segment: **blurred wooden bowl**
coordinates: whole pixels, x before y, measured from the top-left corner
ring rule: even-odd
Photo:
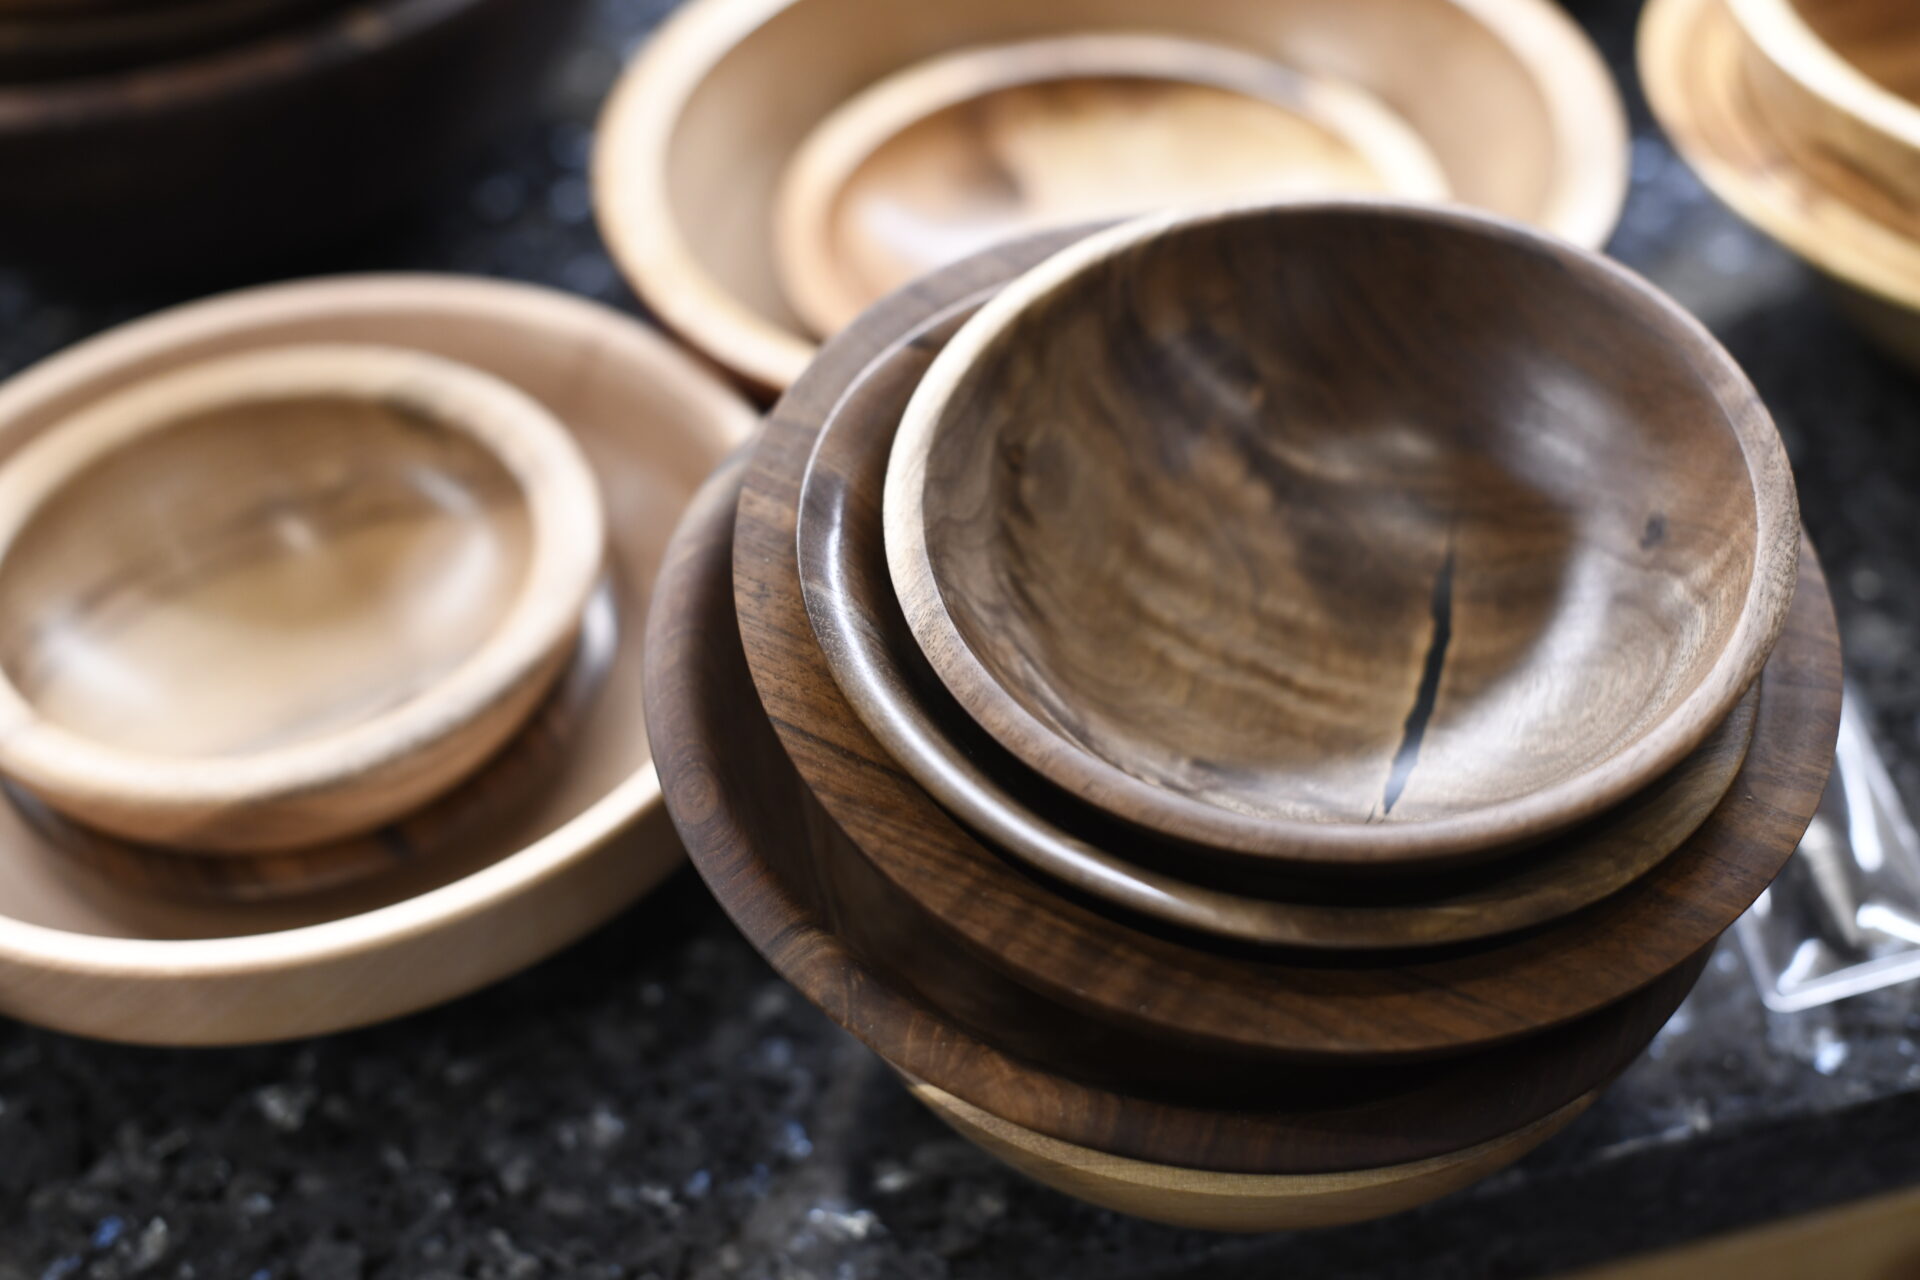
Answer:
[[[111,76],[0,87],[0,173],[33,177],[0,184],[0,266],[57,279],[66,287],[108,284],[123,295],[131,281],[197,284],[243,269],[260,270],[299,251],[345,239],[429,192],[530,112],[547,67],[566,41],[584,0],[366,0],[335,13],[215,53]]]
[[[360,834],[413,810],[464,777],[512,737],[560,673],[603,562],[604,523],[596,481],[568,430],[536,399],[483,371],[412,350],[356,344],[307,344],[237,354],[178,369],[114,392],[46,429],[0,464],[0,771],[67,816],[123,838],[204,852],[282,851]]]
[[[680,848],[663,813],[641,706],[642,618],[672,525],[710,469],[755,427],[753,411],[660,337],[626,315],[554,292],[522,285],[438,276],[340,277],[252,290],[166,312],[80,344],[0,386],[0,458],[100,397],[168,370],[236,352],[301,343],[359,341],[415,349],[485,369],[540,401],[576,435],[618,520],[609,525],[609,572],[615,607],[602,684],[528,807],[429,857],[402,856],[394,871],[336,890],[270,903],[195,901],[109,881],[82,865],[11,806],[0,804],[0,1013],[81,1035],[151,1044],[228,1044],[313,1035],[401,1015],[463,994],[518,970],[582,936],[643,894],[679,864]]]
[[[1767,661],[1792,599],[1800,535],[1792,477],[1773,421],[1732,358],[1679,306],[1604,258],[1475,213],[1355,202],[1269,205],[1153,218],[1096,234],[1024,276],[983,307],[931,364],[904,414],[887,469],[884,514],[890,575],[908,623],[939,678],[974,719],[1033,770],[1102,810],[1166,835],[1272,862],[1324,869],[1425,870],[1483,860],[1595,816],[1670,770],[1724,719]]]
[[[1161,35],[1084,33],[955,52],[905,69],[849,100],[808,136],[787,168],[775,206],[776,260],[788,300],[816,334],[831,335],[882,296],[921,274],[1016,235],[1163,207],[1273,195],[1381,192],[1429,201],[1448,197],[1447,181],[1420,135],[1371,95],[1332,77],[1303,74],[1234,47]]]
[[[1235,1067],[1269,1084],[1276,1064],[1391,1061],[1465,1053],[1581,1017],[1672,971],[1746,910],[1792,852],[1826,784],[1837,726],[1839,683],[1832,608],[1812,553],[1805,551],[1786,638],[1768,668],[1752,748],[1721,805],[1694,836],[1640,879],[1586,910],[1528,934],[1441,951],[1360,956],[1236,951],[1138,927],[1028,874],[957,823],[869,734],[835,682],[806,611],[797,553],[798,491],[820,427],[873,358],[933,315],[1025,270],[1044,251],[1018,242],[983,253],[887,299],[834,341],[768,417],[755,449],[738,514],[734,562],[741,639],[759,694],[786,754],[859,858],[885,909],[841,911],[834,920],[873,920],[901,933],[894,969],[923,984],[950,980],[949,960],[921,965],[914,956],[931,931],[1005,981],[1082,1015],[1112,1035],[1142,1036],[1166,1055],[1203,1053],[1221,1084]],[[1100,1054],[1100,1069],[1155,1067],[1145,1052],[1132,1062]],[[1059,1028],[1058,1015],[1034,1024],[1036,1054]],[[986,1022],[1003,1035],[1014,1018]]]
[[[1126,1034],[999,977],[934,918],[885,888],[798,776],[758,699],[741,650],[728,559],[742,466],[737,461],[720,470],[696,499],[669,549],[648,625],[647,704],[667,804],[699,870],[730,915],[779,972],[897,1070],[1048,1137],[1143,1161],[1237,1173],[1321,1175],[1443,1157],[1530,1125],[1609,1081],[1636,1056],[1697,980],[1708,953],[1689,956],[1625,999],[1560,1028],[1461,1057],[1387,1067],[1343,1060],[1313,1071],[1267,1062],[1251,1074],[1229,1053],[1198,1052],[1137,1028]],[[1139,1075],[1146,1058],[1158,1058],[1165,1070],[1151,1093],[1119,1082]],[[1105,955],[1122,964],[1135,958],[1124,946]]]
[[[1214,857],[1208,850],[1126,829],[1037,779],[972,723],[926,666],[892,592],[880,526],[887,457],[902,412],[931,361],[985,299],[977,296],[938,314],[876,358],[836,402],[811,453],[801,491],[796,544],[808,615],[834,679],[873,736],[937,801],[990,842],[1075,890],[1168,924],[1252,943],[1346,950],[1438,945],[1489,937],[1541,924],[1603,899],[1648,871],[1699,828],[1727,791],[1745,758],[1754,722],[1757,688],[1681,764],[1601,816],[1530,851],[1469,876],[1357,885],[1249,875],[1241,862]]]
[[[678,10],[635,61],[606,104],[596,143],[593,190],[602,235],[643,301],[692,344],[757,388],[776,391],[790,383],[813,355],[813,343],[781,294],[771,222],[781,176],[806,137],[841,104],[893,72],[968,47],[1092,32],[1148,31],[1231,46],[1313,76],[1337,78],[1371,95],[1413,128],[1437,160],[1455,198],[1537,224],[1587,246],[1602,244],[1615,222],[1626,186],[1626,128],[1617,92],[1596,51],[1554,0],[1199,0],[1171,6],[1158,0],[972,0],[964,5],[903,5],[891,0],[695,0]]]
[[[1650,0],[1641,17],[1637,57],[1649,102],[1676,149],[1712,191],[1743,218],[1821,272],[1834,287],[1842,310],[1876,343],[1911,366],[1920,369],[1920,232],[1906,207],[1890,199],[1886,190],[1837,155],[1792,143],[1764,113],[1752,82],[1748,43],[1723,0]]]

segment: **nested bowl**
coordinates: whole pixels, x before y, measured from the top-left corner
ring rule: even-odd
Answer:
[[[1360,202],[1266,206],[1150,218],[1085,239],[1011,285],[956,334],[914,392],[892,450],[883,502],[890,574],[907,621],[934,671],[972,718],[1033,770],[1099,808],[1163,834],[1270,862],[1339,870],[1428,869],[1485,859],[1597,815],[1670,770],[1723,720],[1766,662],[1792,600],[1799,536],[1793,481],[1773,422],[1739,368],[1695,320],[1638,278],[1598,256],[1482,214]]]
[[[595,145],[595,207],[604,238],[642,299],[688,341],[756,387],[777,391],[791,382],[813,355],[814,343],[782,295],[771,222],[779,181],[804,139],[842,103],[893,72],[963,48],[1079,33],[1148,31],[1228,45],[1306,73],[1347,81],[1404,119],[1432,151],[1455,198],[1544,226],[1585,245],[1600,245],[1614,224],[1626,184],[1626,134],[1617,92],[1593,48],[1554,0],[1283,0],[1202,0],[1172,5],[1155,0],[975,0],[963,5],[902,5],[890,0],[697,0],[675,13],[636,60],[607,103]]]
[[[795,544],[807,612],[822,655],[848,703],[885,751],[937,801],[992,845],[1078,892],[1155,921],[1250,943],[1343,950],[1430,946],[1494,936],[1542,924],[1598,901],[1652,869],[1707,820],[1744,762],[1755,718],[1757,686],[1693,753],[1659,779],[1586,824],[1473,874],[1344,883],[1267,873],[1205,849],[1126,828],[1037,778],[972,723],[927,668],[888,582],[880,515],[887,457],[903,411],[928,366],[956,331],[996,289],[991,287],[929,318],[872,359],[831,406],[808,458],[800,493]],[[1045,238],[1056,249],[1071,239],[1069,233]]]
[[[200,284],[238,270],[258,270],[315,245],[342,241],[433,190],[528,112],[582,7],[582,0],[373,0],[327,12],[221,50],[119,74],[0,87],[0,172],[21,177],[0,184],[0,265],[73,284],[126,286],[129,280]]]
[[[506,743],[552,684],[570,651],[603,561],[604,531],[599,488],[573,438],[548,409],[513,385],[465,365],[402,348],[308,343],[223,357],[134,384],[53,425],[0,466],[0,770],[70,817],[126,838],[206,852],[278,851],[361,833],[407,813],[457,782]]]
[[[198,899],[99,874],[14,805],[0,803],[0,1013],[80,1035],[151,1044],[228,1044],[314,1035],[404,1014],[465,993],[541,959],[611,917],[678,867],[682,852],[663,811],[642,709],[642,621],[672,526],[712,467],[754,428],[753,410],[657,334],[626,315],[543,288],[442,276],[336,277],[245,291],[146,318],[70,349],[0,385],[1,459],[54,423],[126,385],[226,354],[298,343],[365,342],[404,347],[483,368],[539,400],[575,435],[618,519],[608,525],[608,606],[590,608],[579,648],[552,700],[504,755],[433,805],[368,837],[391,861],[390,871],[338,888],[267,903]],[[355,856],[336,843],[314,853]],[[566,723],[549,735],[554,710]]]
[[[830,335],[888,292],[925,272],[1018,234],[1186,204],[1291,194],[1384,193],[1410,199],[1445,200],[1450,188],[1429,147],[1409,125],[1375,97],[1334,76],[1305,74],[1229,45],[1157,34],[1094,32],[965,49],[905,68],[847,101],[809,134],[784,172],[775,206],[776,261],[788,301],[816,333]]]

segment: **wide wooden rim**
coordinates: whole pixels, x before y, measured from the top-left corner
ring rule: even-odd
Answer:
[[[50,928],[0,915],[0,1008],[15,1016],[87,1035],[157,1044],[227,1044],[315,1034],[407,1013],[495,981],[574,940],[650,889],[674,867],[679,853],[665,827],[657,775],[650,761],[568,821],[524,849],[465,877],[392,905],[304,927],[231,937],[178,940],[109,937]],[[557,359],[578,360],[582,349],[645,371],[671,416],[635,423],[635,431],[686,433],[720,456],[749,436],[757,420],[752,408],[652,330],[629,317],[578,298],[526,284],[434,275],[340,276],[255,288],[174,309],[87,340],[0,385],[0,422],[18,419],[31,404],[62,405],[125,368],[235,332],[267,332],[291,318],[352,325],[359,317],[448,315],[491,322]],[[346,1021],[309,997],[359,982],[364,997]],[[141,1025],[128,1026],[94,1010],[96,1003],[121,1007],[136,993],[143,1009]],[[457,940],[463,951],[457,964],[442,949]],[[637,845],[615,840],[632,831]]]
[[[1783,444],[1763,403],[1737,363],[1698,321],[1641,277],[1610,260],[1511,221],[1474,211],[1373,199],[1277,203],[1154,215],[1090,235],[1014,281],[966,323],[931,364],[904,412],[888,466],[883,508],[889,569],[907,620],[935,672],[966,710],[1030,768],[1076,795],[1170,836],[1278,861],[1336,868],[1432,865],[1472,860],[1548,835],[1604,811],[1670,770],[1713,731],[1758,677],[1785,623],[1792,599],[1800,539],[1797,497]],[[1607,291],[1627,321],[1658,332],[1687,359],[1719,406],[1744,458],[1754,501],[1753,564],[1738,621],[1704,677],[1670,713],[1624,749],[1575,775],[1538,790],[1463,813],[1392,823],[1334,823],[1247,816],[1142,780],[1049,727],[1003,687],[955,625],[933,565],[926,508],[927,461],[954,395],[987,353],[1002,343],[1028,310],[1137,247],[1232,222],[1274,223],[1329,215],[1420,222],[1526,250]]]
[[[1304,72],[1234,46],[1182,36],[1126,32],[1087,32],[966,48],[907,66],[848,99],[809,134],[789,162],[775,200],[775,261],[791,306],[817,332],[832,333],[864,308],[832,262],[826,260],[835,205],[848,182],[892,139],[936,115],[1010,89],[1080,79],[1109,78],[1171,82],[1223,90],[1294,113],[1346,143],[1382,179],[1386,190],[1407,198],[1439,201],[1449,197],[1448,181],[1422,137],[1372,93],[1341,79]]]
[[[680,116],[712,68],[743,38],[802,0],[691,0],[669,18],[625,71],[605,103],[596,133],[592,170],[597,222],[610,251],[639,296],[693,346],[757,388],[778,393],[792,383],[818,349],[813,342],[742,303],[695,260],[680,230],[667,187],[668,154]],[[1556,139],[1555,170],[1542,226],[1577,243],[1597,248],[1609,238],[1625,199],[1628,182],[1628,132],[1624,105],[1601,56],[1575,22],[1552,0],[1445,0],[1468,11],[1533,73]]]
[[[1842,116],[1850,117],[1920,154],[1920,107],[1872,80],[1818,36],[1797,9],[1794,0],[1727,0],[1730,14],[1761,54],[1804,90]]]
[[[1651,109],[1677,150],[1708,188],[1739,216],[1819,270],[1852,287],[1901,309],[1920,309],[1920,243],[1867,213],[1824,185],[1799,162],[1757,109],[1743,68],[1742,35],[1724,0],[1649,0],[1640,19],[1636,56]]]
[[[198,413],[276,398],[315,395],[367,401],[412,403],[475,443],[507,469],[528,512],[531,543],[525,578],[493,631],[449,673],[367,720],[274,749],[208,758],[159,755],[92,739],[45,717],[0,667],[0,770],[49,795],[97,797],[118,807],[160,814],[263,804],[360,780],[381,785],[375,774],[467,730],[505,694],[550,665],[575,632],[602,565],[605,532],[598,484],[567,429],[533,397],[482,370],[419,352],[368,344],[306,344],[249,352],[200,363],[119,390],[49,428],[0,466],[0,566],[22,530],[65,486],[117,450]]]

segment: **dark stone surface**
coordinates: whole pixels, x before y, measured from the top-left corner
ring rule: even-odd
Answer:
[[[1307,1235],[1232,1240],[1159,1229],[1079,1205],[1010,1175],[921,1113],[877,1062],[776,980],[686,875],[558,959],[456,1004],[377,1029],[300,1044],[225,1052],[163,1052],[102,1046],[0,1021],[0,1280],[135,1276],[353,1280],[360,1277],[826,1277],[1531,1276],[1920,1180],[1920,1004],[1909,986],[1800,1016],[1768,1015],[1730,945],[1647,1057],[1577,1126],[1519,1167],[1449,1201],[1382,1223]],[[1719,209],[1651,129],[1628,70],[1635,0],[1572,0],[1627,80],[1636,120],[1635,193],[1614,250],[1699,311],[1747,365],[1780,418],[1799,471],[1805,515],[1835,580],[1852,671],[1876,711],[1876,731],[1909,798],[1920,795],[1920,387],[1844,330],[1801,269]],[[665,5],[654,0],[603,0],[547,122],[501,142],[486,171],[438,212],[303,270],[418,267],[530,278],[633,306],[593,234],[584,169],[593,109],[624,55]],[[0,370],[11,370],[101,327],[175,299],[154,296],[73,305],[0,277]]]

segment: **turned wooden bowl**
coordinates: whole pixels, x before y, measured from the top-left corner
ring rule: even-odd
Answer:
[[[531,110],[548,68],[571,32],[584,0],[369,0],[212,52],[118,74],[0,87],[0,173],[33,176],[0,183],[0,266],[55,279],[65,287],[106,285],[123,295],[130,279],[178,288],[270,269],[298,252],[347,239],[440,186]]]
[[[1651,107],[1681,155],[1718,197],[1745,219],[1820,271],[1835,288],[1837,303],[1857,326],[1895,357],[1920,369],[1920,233],[1908,204],[1893,198],[1884,182],[1832,149],[1806,146],[1764,108],[1754,80],[1754,49],[1723,0],[1651,0],[1641,18],[1637,57]]]
[[[776,260],[788,300],[816,334],[831,335],[887,293],[924,273],[1017,234],[1166,207],[1278,195],[1383,192],[1408,198],[1443,200],[1450,188],[1429,147],[1409,125],[1372,95],[1332,76],[1304,74],[1234,47],[1161,35],[1083,33],[959,51],[908,68],[853,97],[810,134],[786,169],[775,205]]]
[[[155,1044],[225,1044],[313,1035],[400,1015],[464,994],[534,962],[606,921],[678,867],[682,851],[663,812],[642,710],[642,620],[671,528],[711,468],[754,429],[755,413],[656,333],[617,312],[542,288],[438,276],[339,277],[246,291],[160,314],[85,342],[0,385],[0,462],[57,423],[116,390],[228,354],[295,344],[357,342],[409,348],[484,369],[534,397],[573,432],[618,519],[607,526],[610,609],[590,608],[578,652],[555,694],[571,717],[563,734],[543,742],[522,737],[460,789],[371,837],[389,849],[390,871],[342,888],[261,904],[198,899],[100,875],[13,806],[0,802],[0,1014],[91,1037]],[[498,769],[535,769],[524,803],[501,808]],[[543,709],[528,728],[537,735],[549,721]]]
[[[319,344],[239,354],[161,376],[106,397],[51,428],[0,466],[0,770],[68,817],[128,839],[211,852],[288,849],[359,834],[412,810],[471,772],[513,734],[560,673],[602,564],[604,536],[598,486],[569,432],[543,405],[508,383],[463,365],[406,349]]]
[[[782,294],[772,223],[779,183],[803,141],[841,105],[893,72],[967,48],[1098,32],[1143,31],[1230,46],[1312,77],[1335,77],[1372,96],[1407,123],[1432,153],[1456,199],[1539,224],[1586,246],[1602,244],[1616,220],[1626,186],[1626,130],[1617,92],[1596,51],[1554,0],[1282,0],[1198,0],[1173,6],[1157,0],[971,0],[963,5],[903,5],[891,0],[694,0],[678,10],[637,58],[607,102],[596,140],[593,182],[598,222],[612,252],[644,303],[692,344],[756,387],[776,391],[790,383],[813,355],[813,340]]]
[[[891,452],[884,499],[889,571],[908,623],[936,673],[972,717],[1033,770],[1105,811],[1163,834],[1270,861],[1340,869],[1425,868],[1485,859],[1597,815],[1671,769],[1721,722],[1764,665],[1791,603],[1799,534],[1793,482],[1777,432],[1749,382],[1708,333],[1662,294],[1600,256],[1470,212],[1345,203],[1280,205],[1148,219],[1097,235],[1063,252],[986,304],[935,360],[910,401]]]
[[[887,459],[902,413],[929,364],[993,289],[935,315],[874,359],[836,401],[821,427],[802,482],[795,544],[808,616],[834,680],[875,740],[938,802],[993,845],[1081,893],[1170,925],[1253,943],[1345,950],[1439,945],[1493,936],[1542,924],[1604,898],[1654,867],[1697,829],[1720,802],[1745,759],[1755,719],[1756,687],[1691,755],[1651,784],[1590,822],[1474,875],[1346,885],[1251,873],[1242,862],[1220,860],[1206,849],[1126,829],[1037,779],[970,721],[926,667],[889,583],[880,514]]]

